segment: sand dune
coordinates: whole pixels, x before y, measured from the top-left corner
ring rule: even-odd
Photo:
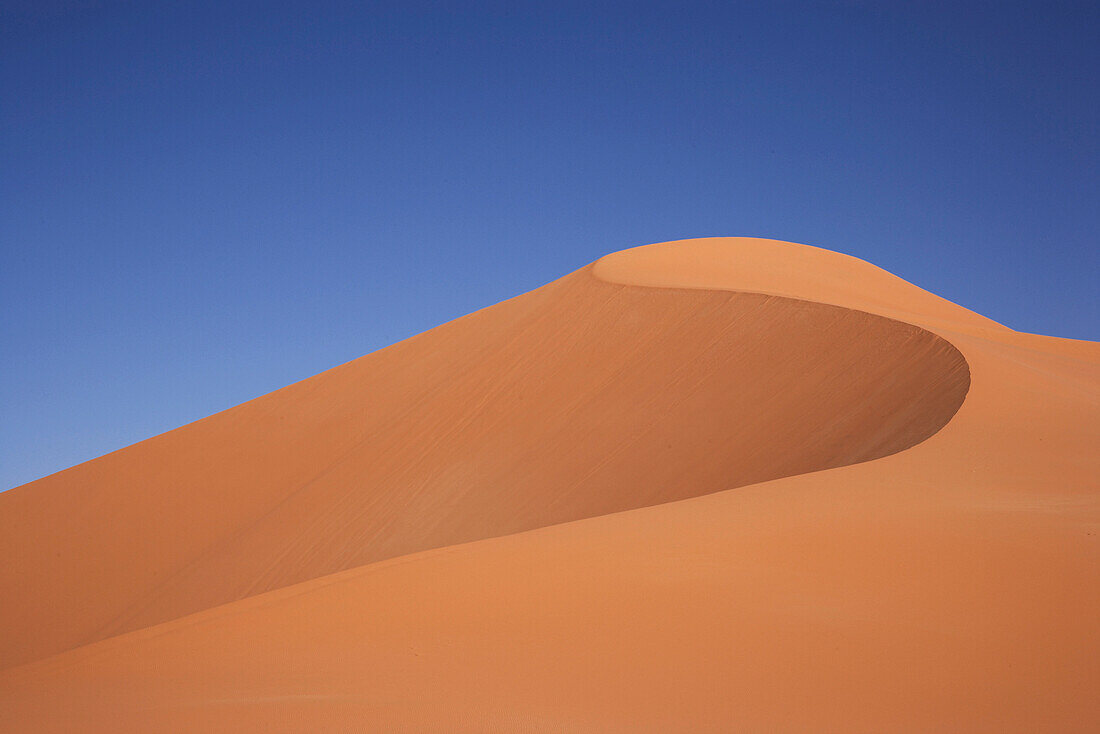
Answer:
[[[399,555],[649,505],[879,457],[909,447],[942,427],[961,404],[969,379],[964,359],[949,343],[917,327],[842,308],[754,294],[642,288],[599,281],[588,268],[546,287],[215,416],[0,496],[0,515],[6,520],[0,554],[20,559],[0,576],[5,590],[21,590],[28,602],[0,610],[0,627],[19,632],[5,637],[4,661],[21,662],[273,589]]]
[[[554,283],[220,414],[0,495],[0,591],[0,666],[0,726],[5,731],[1038,731],[1092,731],[1100,726],[1100,465],[1100,345],[1016,333],[858,260],[805,246],[747,238],[665,243],[616,253]]]

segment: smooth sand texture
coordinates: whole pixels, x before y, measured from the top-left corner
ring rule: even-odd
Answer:
[[[1100,459],[1100,345],[1016,333],[852,258],[801,246],[744,238],[665,243],[614,254],[560,281],[218,415],[0,496],[0,549],[9,560],[0,577],[3,656],[14,666],[0,673],[0,730],[9,731],[1095,731],[1100,723]]]

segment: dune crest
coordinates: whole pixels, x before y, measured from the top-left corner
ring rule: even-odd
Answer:
[[[665,288],[693,288],[772,294],[865,311],[912,323],[937,324],[968,332],[1005,331],[1002,325],[913,285],[884,270],[859,259],[819,248],[787,242],[752,238],[704,238],[646,245],[609,254],[594,264],[594,275],[609,282]]]
[[[1016,333],[856,259],[789,243],[720,238],[659,244],[617,253],[554,283],[182,429],[0,495],[0,542],[11,559],[0,587],[28,603],[1,611],[8,659],[34,662],[0,671],[0,724],[11,731],[276,731],[376,729],[398,731],[1094,731],[1100,724],[1100,630],[1095,622],[1100,603],[1100,345]],[[44,537],[73,554],[60,560],[25,544]],[[61,512],[79,491],[84,521]],[[102,523],[111,510],[121,531],[107,536]]]

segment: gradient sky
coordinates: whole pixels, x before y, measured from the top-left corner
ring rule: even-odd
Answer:
[[[553,279],[611,251],[646,243],[699,236],[748,235],[798,241],[852,254],[1018,330],[1100,340],[1098,309],[1100,7],[1095,3],[824,2],[610,3],[72,2],[2,2],[0,47],[0,488],[12,487],[236,404]]]

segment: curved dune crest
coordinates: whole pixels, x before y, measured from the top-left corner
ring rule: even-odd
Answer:
[[[242,406],[0,496],[1,550],[18,559],[0,577],[6,597],[22,587],[28,603],[0,611],[9,659],[27,660],[128,630],[133,631],[0,672],[0,729],[15,731],[296,731],[376,729],[391,731],[1094,731],[1100,724],[1100,630],[1095,622],[1100,606],[1100,345],[1016,333],[856,259],[788,243],[730,238],[659,244],[613,254],[566,278]],[[43,534],[90,559],[62,558],[19,545]],[[86,522],[58,512],[79,490]],[[100,514],[121,509],[127,521],[107,534]],[[183,506],[178,488],[194,488],[198,506]],[[105,557],[127,570],[95,571]]]
[[[751,238],[707,238],[646,245],[606,255],[594,264],[594,275],[610,282],[669,288],[694,288],[763,293],[843,306],[910,322],[945,326],[970,332],[991,330],[995,333],[1006,331],[1000,324],[917,287],[880,268],[853,257],[810,246],[780,241]]]

